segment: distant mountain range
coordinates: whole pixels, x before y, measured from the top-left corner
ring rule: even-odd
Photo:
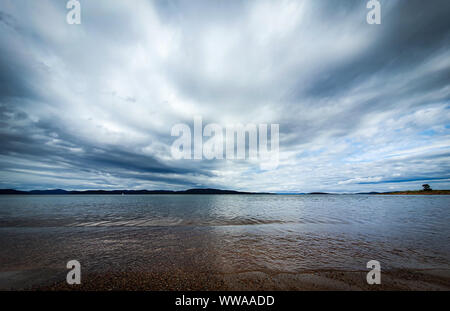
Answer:
[[[161,190],[96,190],[74,191],[69,191],[61,189],[41,190],[22,191],[13,189],[0,189],[0,195],[120,195],[125,194],[123,195],[164,194],[226,194],[235,195],[244,194],[248,195],[265,194],[269,194],[273,195],[277,194],[282,195],[324,195],[337,194],[335,193],[318,192],[304,193],[278,193],[256,192],[244,192],[229,190],[225,190],[209,188],[197,188],[195,189],[190,189],[181,191]],[[419,195],[450,195],[450,190],[434,190],[430,191],[410,191],[388,192],[372,192],[350,193],[343,193],[340,195]]]
[[[69,191],[60,189],[44,190],[39,190],[23,191],[11,189],[0,189],[0,195],[92,195],[103,195],[101,194],[109,195],[113,194],[114,195],[131,195],[154,194],[232,194],[271,194],[269,193],[264,193],[244,192],[229,190],[224,190],[208,188],[202,189],[190,189],[181,191],[159,190],[97,190],[75,191]]]

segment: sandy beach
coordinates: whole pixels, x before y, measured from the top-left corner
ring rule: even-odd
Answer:
[[[179,271],[172,273],[158,273],[132,272],[93,274],[85,276],[81,285],[69,285],[65,282],[55,283],[47,286],[33,287],[28,290],[60,291],[58,290],[95,291],[128,290],[135,291],[210,291],[216,290],[225,291],[307,291],[315,290],[324,291],[394,290],[409,291],[450,291],[450,270],[399,270],[382,273],[382,285],[368,285],[366,281],[366,271],[312,271],[300,273],[271,273],[256,271],[233,274],[195,273],[186,273]]]

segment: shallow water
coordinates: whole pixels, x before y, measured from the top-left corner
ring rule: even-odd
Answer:
[[[0,288],[34,285],[50,280],[65,279],[67,260],[78,259],[84,272],[121,271],[210,271],[216,273],[234,273],[247,271],[282,272],[297,272],[322,269],[366,270],[366,262],[374,259],[380,261],[383,269],[402,268],[425,269],[450,269],[450,196],[322,195],[128,195],[124,196],[104,195],[48,196],[0,196]]]

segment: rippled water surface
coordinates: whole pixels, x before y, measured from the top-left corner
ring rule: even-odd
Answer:
[[[117,196],[111,195],[55,196],[0,196],[0,277],[0,288],[14,285],[19,275],[32,283],[42,282],[54,271],[66,272],[65,262],[77,258],[82,264],[84,271],[133,270],[197,270],[228,273],[248,271],[291,272],[320,269],[365,270],[367,261],[377,259],[386,268],[449,269],[450,256],[450,196],[314,195],[285,196],[277,195],[136,195]]]

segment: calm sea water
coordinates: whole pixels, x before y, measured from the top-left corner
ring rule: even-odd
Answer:
[[[56,196],[0,196],[0,288],[37,284],[65,275],[67,260],[76,259],[81,261],[83,272],[163,270],[205,271],[231,273],[248,271],[281,272],[298,272],[317,269],[366,270],[366,263],[373,259],[380,261],[383,268],[450,269],[450,196],[387,196],[365,195],[301,195],[297,196],[271,195],[139,195],[115,196],[111,195]]]

